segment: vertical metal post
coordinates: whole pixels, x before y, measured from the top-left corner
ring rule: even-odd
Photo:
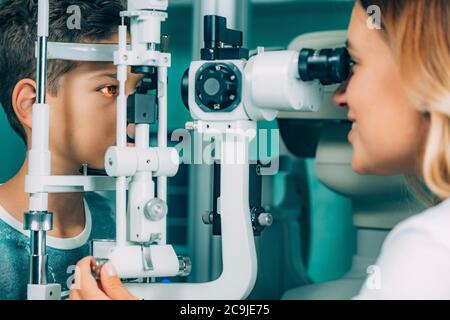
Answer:
[[[36,284],[40,285],[47,284],[47,266],[48,268],[46,249],[46,230],[35,224],[33,229],[31,226],[34,222],[30,222],[30,225],[25,225],[26,229],[30,229],[31,237],[30,278],[30,284]],[[36,83],[37,87],[36,98],[36,103],[39,105],[45,105],[46,101],[47,60],[47,36],[39,34],[37,44],[37,66]],[[50,214],[45,210],[47,206],[47,195],[40,195],[39,198],[44,198],[45,200],[41,202],[40,208],[30,208],[31,210],[29,214],[31,220],[40,220],[38,215],[44,216]],[[49,128],[41,128],[37,127],[35,130],[47,131],[47,137]],[[31,172],[34,168],[30,164]],[[50,224],[50,230],[52,228]]]
[[[188,243],[190,250],[189,254],[194,266],[190,277],[190,281],[195,282],[203,282],[215,279],[221,272],[220,260],[221,260],[220,254],[221,250],[220,239],[212,239],[210,228],[204,226],[201,217],[204,213],[211,210],[212,206],[212,188],[204,188],[204,186],[211,186],[213,182],[212,166],[205,164],[195,164],[190,166],[189,178],[190,182],[189,187],[190,192],[189,195]],[[193,46],[192,59],[196,60],[200,59],[200,49],[204,46],[203,31],[203,16],[212,14],[227,17],[228,28],[243,31],[244,35],[244,47],[248,44],[249,35],[248,28],[249,26],[250,0],[201,0],[199,1],[194,1],[193,14]],[[202,150],[203,141],[202,136],[195,131],[192,131],[192,142],[200,147],[193,148]],[[194,154],[195,163],[200,160],[196,158],[202,156],[202,152],[198,152],[198,154]]]
[[[43,176],[49,176],[51,173],[51,154],[49,150],[49,107],[46,103],[47,61],[47,46],[49,27],[49,0],[39,0],[38,5],[36,78],[36,101],[33,107],[33,116],[32,147],[29,152],[28,179],[39,179]],[[29,211],[24,214],[24,230],[30,230],[30,247],[31,245],[29,284],[27,289],[27,295],[28,299],[60,299],[60,294],[61,288],[59,284],[48,284],[47,274],[48,270],[48,261],[46,249],[46,233],[52,229],[53,221],[53,217],[52,213],[48,212],[48,193],[44,192],[30,193]]]

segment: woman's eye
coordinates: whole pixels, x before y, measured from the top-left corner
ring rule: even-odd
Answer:
[[[109,85],[103,87],[98,90],[101,93],[106,97],[110,98],[115,97],[118,93],[118,87],[114,85]]]

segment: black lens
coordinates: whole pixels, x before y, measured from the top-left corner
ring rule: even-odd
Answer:
[[[300,78],[304,81],[318,80],[324,85],[328,85],[341,83],[348,79],[351,68],[350,57],[346,48],[341,48],[316,50],[310,49],[302,49],[300,52],[298,65]]]

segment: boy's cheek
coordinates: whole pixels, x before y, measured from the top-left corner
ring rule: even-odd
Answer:
[[[79,134],[74,138],[77,140],[75,144],[77,147],[76,153],[78,154],[78,158],[83,163],[87,163],[88,165],[99,169],[104,167],[104,155],[109,147],[116,144],[115,129],[115,125],[111,127],[102,125],[100,121],[99,123],[90,123],[85,125],[83,129],[79,130]]]
[[[108,147],[100,148],[98,146],[95,148],[92,146],[90,146],[86,148],[83,148],[83,150],[80,150],[80,165],[84,163],[88,164],[91,168],[99,169],[103,169],[104,167],[104,155]]]

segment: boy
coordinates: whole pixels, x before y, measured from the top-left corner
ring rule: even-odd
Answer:
[[[104,168],[103,160],[106,149],[115,143],[116,98],[118,93],[118,82],[116,78],[116,67],[111,63],[60,61],[48,60],[47,102],[50,106],[50,150],[52,154],[52,165],[51,170],[53,175],[79,175],[80,164],[87,164],[92,168]],[[21,137],[29,150],[31,146],[32,118],[32,109],[36,96],[36,67],[35,50],[37,15],[37,0],[6,0],[0,7],[0,101],[11,126]],[[48,283],[61,283],[63,291],[67,291],[72,282],[75,263],[89,254],[89,240],[111,238],[115,236],[114,216],[105,199],[94,193],[84,194],[49,194],[49,211],[54,213],[53,231],[48,232]],[[28,156],[17,175],[0,187],[0,299],[25,299],[29,274],[29,232],[22,229],[23,215],[28,209],[29,199],[24,190],[24,182],[28,165]],[[50,0],[50,14],[49,41],[95,43],[117,43],[117,26],[121,23],[120,12],[125,9],[123,0]],[[80,28],[69,28],[68,20],[72,14],[68,7],[76,5],[81,11]],[[127,93],[133,92],[140,79],[137,75],[129,74]]]

